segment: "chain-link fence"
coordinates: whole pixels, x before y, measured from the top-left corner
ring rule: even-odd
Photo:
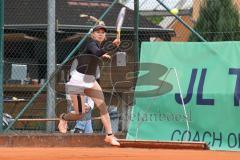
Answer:
[[[239,40],[239,18],[240,20],[239,14],[240,0],[159,0],[167,6],[171,10],[173,10],[173,13],[177,15],[188,25],[198,32],[202,37],[208,41],[224,41]],[[170,13],[156,0],[139,0],[139,6],[140,14],[144,16],[149,20],[165,29],[172,29],[176,32],[176,36],[172,37],[171,41],[202,41],[198,37],[193,35],[181,22]],[[133,9],[134,0],[122,0],[128,6]]]
[[[61,113],[68,111],[68,105],[64,85],[69,79],[71,65],[74,59],[80,54],[84,52],[84,47],[90,36],[84,39],[95,22],[87,17],[91,16],[99,18],[106,13],[103,19],[107,27],[107,39],[104,44],[106,49],[112,54],[112,61],[103,63],[100,67],[101,73],[99,84],[103,88],[106,102],[111,116],[113,127],[115,132],[127,130],[129,119],[130,110],[133,103],[133,94],[136,78],[132,78],[137,70],[137,64],[139,60],[139,55],[136,51],[138,46],[141,47],[141,42],[146,41],[200,41],[198,37],[190,31],[177,19],[179,18],[186,24],[191,27],[203,37],[206,41],[238,40],[239,30],[239,11],[240,1],[222,0],[161,0],[172,12],[172,14],[167,11],[157,0],[139,0],[139,4],[133,0],[122,0],[117,2],[112,0],[56,0],[55,9],[55,51],[56,67],[52,69],[58,72],[53,74],[54,81],[50,83],[56,87],[48,86],[41,88],[49,79],[47,72],[47,66],[53,62],[48,62],[49,52],[48,30],[50,25],[48,21],[49,6],[47,0],[20,0],[16,1],[6,0],[4,2],[4,73],[3,77],[4,83],[3,87],[4,95],[4,113],[8,113],[14,118],[21,113],[20,117],[11,128],[11,130],[39,130],[43,131],[47,129],[47,121],[54,121],[53,125],[58,123],[57,119]],[[115,25],[119,11],[123,6],[127,7],[126,14],[121,33],[121,45],[117,48],[112,46],[112,42],[116,36]],[[102,125],[99,116],[99,111],[95,108],[92,112],[93,132],[102,132]],[[50,96],[47,91],[54,89],[55,96]],[[134,9],[135,6],[139,6],[139,18]],[[70,58],[63,64],[66,59],[75,48],[76,50]],[[55,106],[49,106],[49,101],[54,100]],[[26,107],[33,99],[33,103],[23,111],[22,109]],[[43,90],[38,94],[39,89]],[[53,127],[53,131],[58,130]],[[82,42],[78,49],[79,43]]]

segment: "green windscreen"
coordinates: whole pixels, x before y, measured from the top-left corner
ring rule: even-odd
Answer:
[[[218,150],[240,150],[240,90],[240,42],[201,42],[185,43],[181,42],[177,43],[169,42],[144,42],[141,49],[140,68],[135,94],[135,98],[136,102],[133,107],[127,137],[130,140],[151,140],[174,141],[205,141],[211,149]]]

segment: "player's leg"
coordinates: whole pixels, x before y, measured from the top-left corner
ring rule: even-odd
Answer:
[[[85,94],[93,99],[96,106],[99,108],[101,116],[101,120],[106,131],[106,135],[107,133],[105,140],[106,142],[111,144],[114,145],[120,145],[119,142],[118,143],[116,139],[112,134],[112,130],[110,118],[104,98],[104,96],[101,88],[99,84],[95,81],[94,85],[93,87],[89,89],[85,89]]]
[[[74,121],[78,120],[82,118],[83,114],[85,111],[84,96],[82,95],[70,95],[72,103],[74,110],[74,111],[66,113],[64,113],[60,115],[60,119],[58,127],[60,132],[62,133],[66,133],[67,131],[67,121]]]

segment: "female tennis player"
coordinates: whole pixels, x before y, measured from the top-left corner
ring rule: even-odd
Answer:
[[[78,65],[76,69],[71,72],[71,76],[70,80],[66,85],[66,91],[70,94],[74,108],[74,112],[65,113],[61,114],[59,123],[58,128],[61,133],[67,133],[67,121],[69,121],[81,119],[85,112],[84,110],[85,108],[83,101],[84,94],[90,97],[94,100],[95,105],[99,108],[102,122],[106,132],[105,142],[112,145],[116,146],[120,145],[116,138],[113,134],[112,131],[110,118],[104,98],[103,92],[95,77],[97,68],[102,59],[106,59],[107,60],[112,58],[103,47],[102,45],[106,37],[106,33],[107,29],[106,29],[105,25],[98,25],[93,28],[91,35],[91,39],[86,46],[86,50],[84,54],[78,57]],[[115,39],[112,43],[116,46],[120,46],[120,39]]]

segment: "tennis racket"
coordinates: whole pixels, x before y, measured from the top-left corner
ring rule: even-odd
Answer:
[[[121,31],[122,25],[124,21],[126,11],[126,7],[122,7],[118,15],[117,22],[116,20],[116,25],[117,37],[115,38],[120,39],[121,35]]]

